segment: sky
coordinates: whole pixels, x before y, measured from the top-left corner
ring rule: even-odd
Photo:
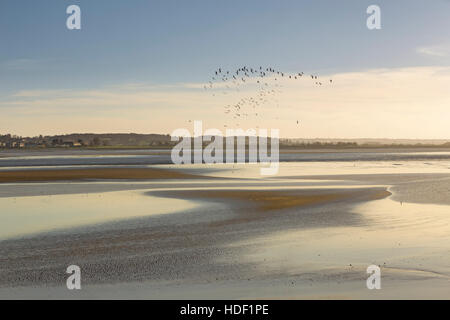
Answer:
[[[1,0],[0,8],[0,134],[9,133],[26,136],[80,132],[104,132],[169,133],[180,127],[193,130],[191,120],[202,120],[204,128],[224,129],[224,124],[228,127],[280,129],[280,136],[304,138],[414,138],[450,139],[450,18],[450,0],[384,0],[380,1],[348,0],[337,1],[269,0],[224,1],[210,0],[136,0],[130,1],[108,0],[39,0]],[[272,67],[287,73],[300,71],[333,80],[333,85],[318,87],[306,81],[296,83],[286,82],[275,100],[260,107],[259,116],[236,122],[224,114],[224,106],[238,102],[242,94],[254,94],[250,86],[239,93],[213,94],[202,89],[216,69],[234,70],[243,66]],[[81,7],[81,30],[68,30],[66,26],[66,8],[73,3]],[[381,8],[381,30],[368,30],[366,8],[373,3]]]

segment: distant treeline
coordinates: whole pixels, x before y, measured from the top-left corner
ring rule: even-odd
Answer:
[[[167,146],[171,143],[170,139],[170,135],[156,134],[99,134],[88,134],[74,134],[47,136],[24,137],[8,134],[4,135],[0,135],[0,147],[7,148],[30,148],[71,147],[124,147],[128,146],[139,147]]]
[[[179,142],[171,140],[170,134],[146,134],[124,133],[114,133],[100,134],[88,133],[78,134],[73,134],[46,136],[24,137],[8,134],[0,135],[0,148],[59,148],[63,147],[68,148],[155,148],[171,148]],[[345,141],[334,139],[327,140],[321,139],[285,139],[283,138],[279,140],[280,148],[287,149],[310,149],[333,148],[341,149],[364,148],[450,148],[450,141],[446,140],[422,140],[356,139],[352,141],[349,139],[341,139]],[[204,138],[203,146],[208,145],[211,139]],[[245,145],[248,145],[248,136],[245,139]],[[270,138],[267,143],[270,147]]]

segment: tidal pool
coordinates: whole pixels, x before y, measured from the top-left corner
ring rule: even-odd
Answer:
[[[193,202],[184,200],[162,198],[146,195],[144,190],[138,191],[126,191],[95,193],[36,196],[0,198],[0,239],[4,239],[22,236],[59,229],[77,227],[124,219],[163,214],[192,209],[198,205]]]

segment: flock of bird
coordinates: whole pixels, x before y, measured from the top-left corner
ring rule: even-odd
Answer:
[[[278,101],[277,97],[283,86],[284,81],[298,81],[302,79],[309,79],[315,86],[322,86],[326,84],[332,84],[332,79],[323,80],[314,74],[307,75],[303,72],[293,73],[288,73],[269,67],[264,68],[261,66],[255,68],[244,66],[233,71],[217,68],[204,86],[204,90],[211,91],[212,95],[216,96],[219,92],[224,95],[236,94],[240,92],[245,93],[248,88],[256,89],[256,93],[251,96],[240,97],[238,101],[224,106],[224,113],[236,122],[242,119],[261,116],[260,107],[272,101],[278,107]],[[239,127],[239,122],[235,124]],[[297,125],[300,123],[297,119]]]

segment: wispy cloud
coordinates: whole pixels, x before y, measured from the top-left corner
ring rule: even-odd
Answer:
[[[448,86],[450,79],[449,67],[415,67],[409,68],[381,69],[326,75],[325,79],[333,78],[333,82],[323,86],[316,86],[307,78],[295,81],[277,79],[281,86],[275,100],[254,109],[249,105],[243,112],[255,112],[259,115],[240,120],[239,125],[244,128],[281,128],[281,135],[295,137],[341,137],[450,138],[448,122],[450,116]],[[249,86],[232,92],[219,88],[212,90],[205,90],[202,83],[183,83],[164,85],[157,85],[141,83],[129,83],[120,85],[83,90],[27,90],[0,97],[0,127],[2,131],[23,134],[82,132],[157,132],[171,133],[175,128],[190,127],[189,120],[203,120],[206,128],[221,128],[225,125],[234,126],[237,122],[224,112],[224,106],[236,104],[242,97],[256,95],[258,90]],[[299,118],[301,125],[296,125]]]
[[[437,45],[433,46],[428,46],[420,47],[416,49],[416,52],[422,55],[434,57],[446,57],[450,56],[450,45]]]

